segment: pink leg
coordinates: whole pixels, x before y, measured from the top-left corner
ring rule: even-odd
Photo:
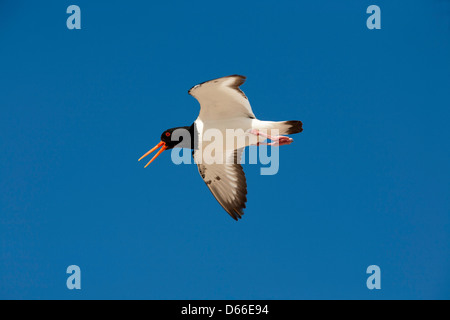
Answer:
[[[283,136],[272,136],[259,131],[255,129],[253,129],[249,132],[257,136],[262,136],[273,141],[274,142],[268,143],[259,143],[256,145],[264,145],[277,146],[288,145],[292,143],[293,139],[289,137]]]

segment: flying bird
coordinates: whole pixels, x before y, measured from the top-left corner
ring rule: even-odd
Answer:
[[[274,146],[289,145],[294,139],[284,136],[302,132],[302,121],[262,121],[257,119],[253,112],[248,99],[240,87],[246,80],[246,76],[232,75],[200,83],[192,88],[187,92],[200,102],[200,112],[198,117],[191,126],[170,128],[164,131],[161,136],[161,141],[153,148],[142,156],[139,161],[153,152],[161,148],[145,167],[155,160],[163,151],[175,148],[189,148],[193,150],[192,154],[200,175],[215,198],[230,216],[237,221],[244,214],[243,210],[246,206],[247,185],[245,176],[241,163],[241,155],[246,146],[264,144]],[[207,136],[208,130],[220,133],[225,136],[230,129],[239,134],[241,139],[229,146],[225,144],[219,144],[213,155],[204,155],[213,142]],[[177,130],[183,130],[189,133],[189,138],[179,137],[175,138]],[[263,143],[270,138],[271,143]],[[277,135],[271,135],[273,131]]]

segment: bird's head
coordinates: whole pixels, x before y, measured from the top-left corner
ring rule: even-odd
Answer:
[[[139,161],[141,160],[156,150],[161,147],[161,148],[155,155],[146,165],[145,167],[146,167],[152,162],[165,150],[173,149],[175,147],[183,140],[183,137],[178,136],[176,139],[173,139],[173,134],[175,130],[186,128],[184,127],[181,128],[179,127],[175,128],[173,128],[165,130],[161,135],[161,140],[155,147],[150,150],[139,159]]]
[[[172,128],[164,131],[161,135],[161,142],[163,142],[166,150],[168,149],[172,149],[180,142],[172,140],[172,136],[174,131],[179,128]]]

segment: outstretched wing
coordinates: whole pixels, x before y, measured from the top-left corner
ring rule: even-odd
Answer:
[[[225,119],[239,117],[248,117],[253,119],[255,118],[248,99],[240,89],[239,86],[245,82],[246,77],[239,75],[233,75],[224,77],[204,82],[193,87],[187,92],[199,101],[201,108],[199,118],[203,121]]]
[[[242,167],[239,163],[243,149],[234,150],[227,162],[223,164],[207,164],[203,163],[197,164],[199,172],[209,189],[216,199],[232,218],[236,220],[240,219],[244,213],[243,210],[245,207],[247,191],[247,187],[245,175]],[[195,151],[194,153],[194,159],[196,158]]]

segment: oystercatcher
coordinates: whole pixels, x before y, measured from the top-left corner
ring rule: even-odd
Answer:
[[[283,136],[302,132],[302,121],[260,121],[255,117],[247,97],[239,87],[245,82],[246,77],[239,75],[232,75],[200,83],[192,88],[187,92],[200,102],[200,112],[198,117],[191,126],[172,128],[164,131],[161,136],[161,142],[141,157],[139,161],[161,147],[154,157],[147,163],[146,167],[165,150],[176,148],[190,148],[199,172],[206,185],[220,204],[233,219],[237,220],[242,217],[246,202],[247,188],[246,179],[241,163],[241,156],[245,147],[251,145],[261,145],[266,138],[272,140],[266,145],[277,146],[286,145],[292,143],[292,138]],[[206,156],[205,154],[207,149],[211,150],[211,132],[221,133],[225,137],[230,130],[248,139],[238,139],[237,143],[222,143]],[[189,138],[180,137],[173,139],[177,130],[183,130],[189,133]]]

